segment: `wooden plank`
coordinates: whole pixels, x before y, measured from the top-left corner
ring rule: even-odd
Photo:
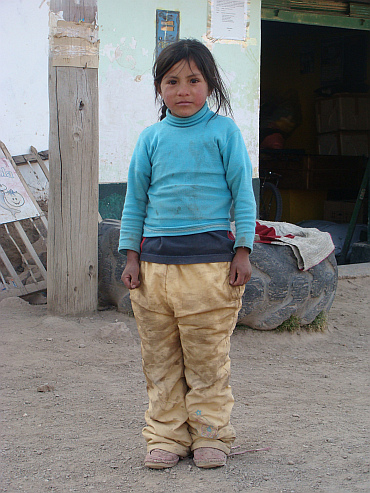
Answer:
[[[40,188],[39,189],[40,193],[41,191],[45,191],[45,188],[43,187],[41,182],[39,176],[40,173],[34,169],[34,168],[32,165],[30,160],[26,160],[26,163],[24,163],[28,166],[30,173],[31,171],[31,177],[33,174],[33,176],[36,180],[36,182]]]
[[[37,162],[37,161],[33,153],[28,154],[14,156],[14,154],[12,157],[16,165],[23,164],[25,164],[27,161],[32,162]],[[39,151],[38,154],[42,160],[48,160],[48,150],[44,150],[46,151]]]
[[[99,172],[98,91],[98,70],[94,68],[85,68],[78,66],[63,66],[54,66],[52,49],[49,67],[49,106],[50,110],[49,161],[50,183],[49,189],[48,270],[48,311],[60,315],[90,313],[97,309],[97,283],[98,261],[97,251],[98,231],[98,176]],[[96,0],[75,1],[71,0],[51,0],[50,5],[51,14],[63,11],[63,21],[95,23],[97,7]],[[54,45],[59,42],[57,38],[51,41]]]
[[[30,241],[22,227],[20,223],[21,222],[16,221],[13,223],[24,244],[25,245],[27,250],[30,254],[38,268],[42,276],[46,281],[47,278],[47,274],[46,270],[41,261],[38,255],[34,249]]]
[[[31,146],[31,150],[32,154],[38,163],[40,167],[48,181],[49,181],[49,171],[47,167],[41,158],[38,152],[35,147]]]
[[[352,17],[345,15],[326,15],[322,13],[314,13],[298,11],[290,11],[277,8],[264,8],[262,4],[261,15],[261,19],[264,20],[290,23],[312,25],[362,30],[370,31],[370,20]]]
[[[18,294],[27,294],[27,290],[24,287],[17,273],[11,263],[4,250],[0,244],[0,257],[6,268],[9,274],[12,278],[17,286],[17,287],[12,288],[8,288],[6,284],[6,287],[5,285],[6,291],[16,291],[20,293]]]
[[[46,288],[46,284],[47,272],[22,226],[19,221],[12,221],[15,227],[30,256],[32,257],[38,269],[40,274],[43,278],[43,281],[37,281],[34,274],[30,272],[31,278],[33,282],[23,285],[21,278],[17,273],[14,268],[4,249],[0,246],[0,257],[5,267],[16,286],[12,286],[7,283],[4,286],[5,289],[0,292],[0,299],[10,296],[23,296]],[[36,209],[40,215],[38,219],[42,221],[47,231],[47,219],[38,204],[16,164],[13,158],[10,154],[5,144],[0,141],[0,147],[3,153],[10,163],[26,190]],[[5,223],[5,229],[16,247],[22,256],[24,255],[20,249],[15,239],[10,234]],[[25,158],[24,162],[32,168],[31,164]],[[32,172],[36,174],[33,169]],[[36,228],[39,233],[40,234],[38,228]],[[32,219],[30,220],[34,223]]]
[[[47,286],[47,284],[45,280],[37,283],[30,284],[28,285],[22,286],[22,289],[16,288],[12,288],[8,289],[5,291],[0,291],[0,301],[8,297],[13,296],[23,296],[34,293],[40,291],[46,290]]]

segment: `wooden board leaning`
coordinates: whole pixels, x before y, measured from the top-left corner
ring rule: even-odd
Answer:
[[[0,141],[0,275],[0,300],[12,296],[24,296],[46,289],[47,274],[46,267],[46,252],[47,230],[48,224],[46,214],[40,207],[19,169],[4,143]],[[31,148],[32,154],[35,158],[41,172],[48,179],[48,170],[35,148]]]

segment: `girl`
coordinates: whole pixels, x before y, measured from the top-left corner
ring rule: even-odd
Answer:
[[[156,98],[162,101],[161,121],[144,130],[138,140],[129,169],[127,194],[122,218],[119,251],[127,254],[127,263],[121,278],[128,288],[141,340],[143,368],[147,383],[149,402],[143,434],[147,443],[146,467],[159,469],[171,467],[192,451],[196,466],[206,468],[223,466],[236,435],[229,420],[234,400],[229,383],[230,369],[229,349],[231,335],[237,319],[245,284],[251,277],[249,254],[252,250],[255,228],[255,201],[252,189],[251,165],[241,133],[232,119],[218,114],[220,109],[230,114],[231,109],[228,97],[212,54],[200,41],[185,39],[167,46],[157,58],[153,70]],[[229,213],[233,202],[235,213],[236,239],[230,232]],[[209,110],[207,98],[216,104],[216,112]]]

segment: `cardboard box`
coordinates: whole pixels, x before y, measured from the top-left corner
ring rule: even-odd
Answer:
[[[336,132],[325,133],[317,135],[318,143],[318,152],[320,155],[335,156],[370,156],[370,131],[338,131]]]
[[[260,160],[260,169],[264,171],[272,171],[282,176],[278,183],[278,188],[284,190],[308,190],[312,191],[333,190],[344,190],[348,189],[357,191],[360,187],[363,176],[365,170],[363,157],[343,156],[326,155],[326,156],[287,153],[281,152],[261,153]]]
[[[366,94],[339,94],[329,97],[318,98],[315,103],[316,115],[316,123],[318,133],[336,132],[341,130],[348,131],[357,131],[370,130],[370,97]]]
[[[324,220],[333,222],[342,223],[348,223],[350,222],[355,205],[356,201],[324,201]],[[360,211],[357,219],[357,223],[363,224],[363,206],[361,205]]]

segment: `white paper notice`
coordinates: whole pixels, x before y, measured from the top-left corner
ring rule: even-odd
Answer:
[[[240,40],[242,41],[246,39],[246,23],[247,1],[243,0],[213,0],[211,10],[211,34],[212,38],[230,40]]]

